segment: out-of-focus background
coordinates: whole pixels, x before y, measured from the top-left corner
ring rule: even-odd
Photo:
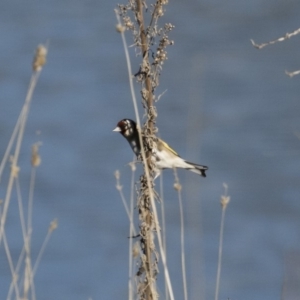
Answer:
[[[300,2],[294,0],[230,1],[170,1],[162,23],[171,22],[176,28],[170,35],[176,45],[169,47],[168,60],[164,65],[158,94],[166,91],[157,104],[159,134],[186,159],[210,166],[205,180],[190,172],[178,171],[183,186],[186,227],[187,276],[190,299],[213,299],[217,262],[219,230],[221,211],[219,202],[224,182],[228,184],[231,201],[226,215],[220,299],[267,300],[279,299],[282,294],[285,300],[299,298],[300,258],[300,143],[299,98],[300,92],[299,77],[290,78],[283,73],[300,68],[300,35],[259,51],[251,47],[250,38],[259,43],[275,39],[300,27]],[[0,121],[0,153],[3,154],[24,100],[31,73],[31,63],[35,47],[40,43],[50,42],[48,60],[35,91],[20,159],[22,194],[27,199],[30,174],[30,145],[38,140],[43,143],[41,149],[42,163],[37,172],[34,202],[33,239],[33,260],[38,251],[51,221],[58,217],[59,228],[54,232],[35,277],[36,299],[126,299],[128,272],[128,241],[129,223],[115,186],[114,171],[119,168],[125,194],[129,199],[131,171],[127,164],[134,157],[125,140],[118,134],[111,132],[117,122],[124,117],[134,118],[125,59],[120,36],[115,30],[114,1],[16,1],[3,1],[0,12],[0,96],[1,100]],[[173,173],[165,170],[163,178],[166,210],[168,258],[176,299],[183,299],[180,258],[180,228],[178,202],[173,186]],[[12,198],[6,226],[6,232],[14,260],[18,258],[23,243],[21,235],[16,199]],[[0,298],[5,299],[11,278],[5,253],[1,244],[0,255]],[[1,181],[0,198],[4,197],[6,179]],[[132,44],[130,33],[126,39]],[[138,65],[134,64],[133,70],[138,71]],[[160,286],[162,300],[164,287]]]

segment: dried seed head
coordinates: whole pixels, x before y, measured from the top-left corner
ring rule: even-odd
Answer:
[[[117,24],[116,27],[117,32],[122,33],[124,32],[126,28],[120,24]]]
[[[134,24],[131,20],[129,16],[127,16],[123,18],[124,26],[127,28],[125,29],[132,30],[134,29]]]
[[[39,148],[41,144],[42,143],[35,143],[34,145],[33,143],[32,150],[31,161],[31,165],[34,167],[38,167],[40,165],[41,161],[41,160],[38,150],[39,152]]]
[[[11,170],[13,177],[17,178],[20,170],[21,169],[17,166],[12,165],[11,168]]]
[[[134,172],[135,172],[136,168],[135,162],[130,162],[132,163],[129,163],[130,168],[131,166],[131,171]]]
[[[178,191],[181,191],[182,187],[181,184],[177,183],[174,183],[174,189]]]
[[[46,62],[47,48],[43,45],[42,44],[38,46],[36,50],[33,62],[33,70],[36,71],[41,71],[42,68]]]
[[[226,195],[222,195],[221,198],[220,202],[222,207],[222,209],[226,209],[227,206],[230,201],[230,196],[227,195],[228,191],[228,185],[225,183],[223,183],[224,189],[225,189],[225,193],[224,194]]]
[[[164,15],[164,11],[162,6],[160,6],[157,8],[157,12],[155,13],[157,13],[157,17],[162,17]]]
[[[120,171],[118,170],[116,170],[114,174],[115,177],[118,181],[120,178]]]
[[[56,228],[57,230],[58,224],[58,223],[57,219],[54,219],[50,224],[48,231],[51,232],[53,232]]]
[[[170,31],[174,29],[176,27],[174,25],[170,23],[166,23],[164,26],[165,31]]]
[[[230,196],[221,196],[221,200],[220,201],[222,208],[226,208],[228,204],[230,201]]]

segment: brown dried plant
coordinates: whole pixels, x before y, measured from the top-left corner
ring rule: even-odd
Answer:
[[[157,114],[155,103],[158,99],[155,95],[155,91],[159,84],[159,79],[162,69],[164,63],[167,59],[167,47],[175,43],[167,37],[169,33],[174,27],[170,22],[160,26],[159,22],[165,11],[165,7],[168,3],[168,0],[159,0],[149,4],[141,0],[129,0],[127,4],[119,4],[116,11],[119,19],[123,20],[117,26],[117,31],[121,33],[124,40],[124,33],[131,32],[133,39],[133,45],[136,52],[141,58],[141,62],[134,73],[134,75],[130,73],[130,64],[128,63],[130,83],[133,75],[140,87],[141,101],[146,119],[145,123],[141,127],[136,106],[135,107],[139,132],[139,137],[142,142],[142,159],[144,167],[144,173],[140,178],[137,200],[137,205],[139,217],[140,257],[140,261],[137,274],[138,283],[137,287],[139,299],[158,299],[156,288],[156,279],[158,272],[158,252],[155,246],[155,235],[157,234],[160,247],[160,253],[164,265],[165,255],[162,250],[160,232],[154,200],[156,193],[154,189],[154,167],[151,161],[151,151],[156,139],[155,135],[157,128],[155,127]],[[123,40],[125,52],[129,50]]]

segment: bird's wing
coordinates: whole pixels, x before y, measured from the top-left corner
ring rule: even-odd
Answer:
[[[179,157],[178,153],[174,152],[176,151],[170,147],[167,143],[162,140],[158,138],[158,149],[161,150],[162,150],[163,146],[165,148],[169,151],[175,155]]]

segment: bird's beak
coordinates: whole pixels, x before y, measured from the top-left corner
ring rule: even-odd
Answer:
[[[121,128],[117,126],[113,131],[116,132],[121,132]]]

